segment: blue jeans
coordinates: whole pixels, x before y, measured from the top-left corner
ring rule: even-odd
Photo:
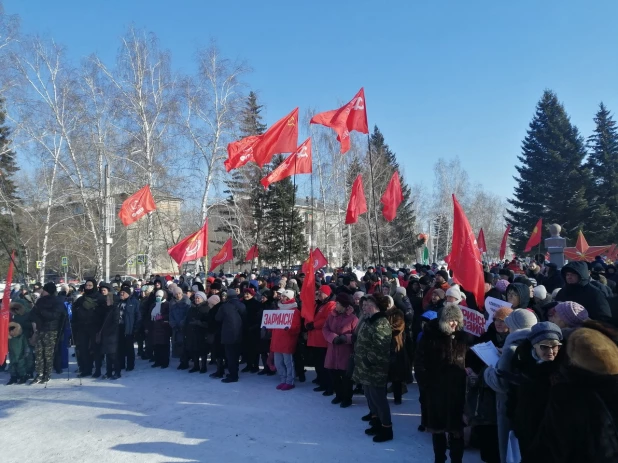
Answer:
[[[295,370],[293,358],[293,354],[280,353],[274,352],[274,358],[276,369],[280,376],[281,382],[290,385],[294,385],[295,374]]]

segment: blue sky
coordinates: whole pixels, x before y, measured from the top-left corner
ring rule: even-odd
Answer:
[[[423,182],[429,188],[433,163],[439,158],[460,157],[472,181],[503,197],[512,195],[514,164],[538,99],[546,87],[556,91],[574,122],[585,136],[589,136],[599,101],[604,101],[612,111],[618,110],[618,35],[616,27],[618,2],[610,0],[580,1],[571,0],[465,1],[417,1],[316,0],[300,2],[274,0],[256,1],[138,0],[5,0],[5,10],[21,16],[23,32],[48,34],[67,47],[70,56],[77,60],[95,51],[107,62],[113,62],[123,32],[130,23],[157,33],[162,47],[170,50],[176,70],[191,72],[194,50],[214,38],[226,57],[244,59],[254,68],[247,80],[265,105],[265,120],[270,124],[295,108],[333,109],[339,102],[347,101],[364,85],[370,126],[377,124],[404,166],[408,182]]]

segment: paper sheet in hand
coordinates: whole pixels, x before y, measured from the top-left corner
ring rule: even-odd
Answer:
[[[477,344],[471,347],[471,348],[482,361],[489,366],[496,366],[500,358],[500,354],[498,350],[492,342],[488,341],[489,342]]]

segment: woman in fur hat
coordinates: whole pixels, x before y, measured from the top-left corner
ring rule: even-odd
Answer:
[[[467,350],[466,337],[463,331],[463,313],[457,304],[447,303],[442,310],[440,317],[431,321],[426,325],[416,353],[415,372],[419,388],[423,388],[426,405],[426,428],[432,434],[435,462],[446,462],[447,432],[449,436],[451,462],[462,463],[464,448],[463,430],[464,428],[463,417],[465,402],[466,379],[465,360]]]

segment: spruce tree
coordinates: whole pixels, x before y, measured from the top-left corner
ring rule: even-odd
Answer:
[[[522,153],[518,158],[521,163],[516,169],[518,174],[513,198],[507,200],[511,207],[507,209],[507,221],[512,225],[511,234],[513,248],[518,252],[522,251],[538,219],[542,216],[545,226],[555,222],[563,226],[563,236],[571,238],[574,245],[578,231],[589,218],[587,194],[590,178],[588,169],[581,165],[586,155],[584,141],[577,129],[571,122],[564,108],[553,91],[546,90],[537,105],[535,115],[532,120],[522,146]],[[549,235],[545,231],[544,238]]]
[[[8,266],[9,258],[5,246],[10,250],[18,250],[19,246],[16,235],[17,231],[13,225],[13,221],[11,215],[15,210],[15,205],[18,200],[17,191],[14,178],[19,168],[17,164],[15,151],[12,149],[10,136],[11,132],[10,128],[6,124],[6,113],[4,107],[4,100],[0,97],[0,236],[4,244],[0,249],[0,273],[3,273]]]
[[[293,262],[304,259],[307,253],[307,243],[303,232],[305,227],[299,211],[295,207],[295,193],[298,187],[294,185],[292,177],[288,177],[269,186],[264,209],[264,213],[262,241],[263,245],[262,252],[263,259],[272,264],[280,264],[287,268],[289,258]],[[284,156],[278,155],[273,158],[272,169],[274,169],[284,161]]]
[[[591,184],[588,195],[591,215],[590,219],[585,225],[584,231],[589,242],[599,245],[615,243],[618,238],[618,128],[609,110],[601,103],[594,119],[596,127],[593,134],[588,139],[589,155],[587,161],[587,165],[591,173]]]

